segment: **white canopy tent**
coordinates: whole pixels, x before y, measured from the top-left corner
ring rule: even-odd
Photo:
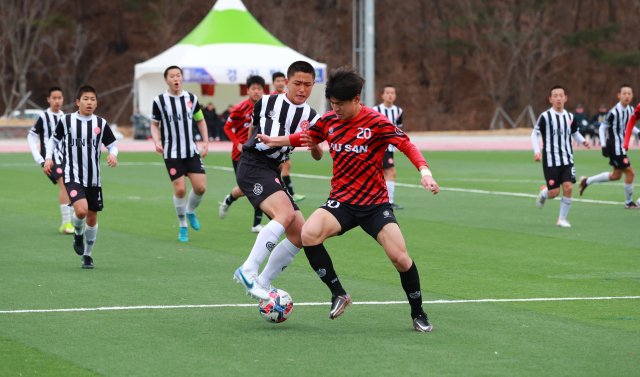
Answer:
[[[285,73],[289,65],[295,61],[301,60],[309,62],[316,70],[316,82],[308,103],[321,114],[325,111],[325,103],[324,95],[326,76],[326,64],[317,62],[284,45],[259,24],[247,10],[240,0],[218,0],[212,9],[198,26],[179,43],[151,59],[135,65],[134,90],[135,94],[134,103],[142,115],[150,117],[154,97],[168,89],[162,73],[171,65],[182,67],[184,74],[184,89],[197,95],[203,105],[213,101],[220,113],[230,104],[234,105],[249,97],[241,95],[240,86],[249,75],[261,75],[269,85],[273,73],[278,71]],[[214,96],[202,96],[201,84],[215,84]]]

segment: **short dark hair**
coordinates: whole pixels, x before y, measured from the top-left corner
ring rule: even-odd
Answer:
[[[392,84],[389,84],[385,85],[382,89],[382,93],[383,95],[387,87],[388,88],[394,88],[395,91],[395,86],[391,85]]]
[[[328,100],[332,97],[342,101],[346,101],[351,100],[361,93],[365,80],[358,74],[354,68],[341,67],[330,71],[326,85],[325,96]]]
[[[247,77],[246,84],[248,90],[253,84],[257,84],[263,87],[265,86],[265,82],[264,78],[258,75],[251,75]]]
[[[280,77],[285,78],[285,75],[281,72],[274,72],[272,76],[272,81],[273,83],[276,79]],[[315,69],[314,71],[314,76],[315,74]]]
[[[164,77],[166,80],[168,73],[168,71],[172,69],[179,69],[181,73],[182,76],[183,72],[181,68],[177,66],[169,66],[164,72]]]
[[[619,93],[621,93],[621,90],[626,87],[630,88],[631,89],[633,88],[630,85],[626,84],[622,84],[619,88]]]
[[[549,97],[551,97],[552,91],[556,89],[562,89],[566,96],[566,92],[565,88],[559,85],[555,85],[557,86],[553,86],[550,90],[549,93]]]
[[[62,89],[58,87],[51,87],[48,91],[47,99],[48,98],[51,96],[52,92],[56,91],[60,91],[62,94]]]
[[[311,74],[314,79],[315,79],[315,70],[313,66],[309,63],[305,61],[296,61],[290,65],[287,71],[287,78],[291,78],[296,72],[300,72],[307,73]]]
[[[96,99],[97,97],[97,92],[93,87],[89,86],[83,86],[78,90],[77,97],[78,101],[82,96],[85,93],[92,93],[96,95]]]

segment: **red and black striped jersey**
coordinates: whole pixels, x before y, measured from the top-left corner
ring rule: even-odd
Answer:
[[[410,141],[406,134],[390,122],[387,117],[372,109],[362,106],[362,110],[355,118],[348,120],[339,120],[333,111],[328,112],[314,125],[309,129],[308,133],[318,144],[326,140],[329,144],[333,163],[332,191],[329,197],[340,202],[357,205],[370,205],[388,202],[388,195],[381,162],[388,144],[392,144],[405,153],[416,167],[427,165],[417,149]]]
[[[252,113],[254,109],[254,106],[248,98],[235,106],[232,110],[224,126],[224,130],[230,141],[233,141],[232,158],[234,161],[238,161],[240,157],[241,152],[237,150],[237,145],[246,143],[249,136],[248,131],[252,121]]]

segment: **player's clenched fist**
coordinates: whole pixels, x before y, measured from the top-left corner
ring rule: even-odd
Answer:
[[[51,173],[51,168],[53,167],[53,163],[52,159],[47,159],[44,164],[43,169],[43,171],[48,177]]]
[[[540,152],[536,152],[534,155],[534,161],[539,162],[542,160],[542,153]]]
[[[109,166],[113,168],[117,165],[117,159],[115,155],[113,154],[109,154],[107,158],[108,167]]]

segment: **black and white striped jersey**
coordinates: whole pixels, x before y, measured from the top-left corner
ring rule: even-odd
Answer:
[[[634,110],[632,106],[623,107],[621,103],[619,103],[611,109],[606,116],[605,121],[601,124],[601,128],[607,129],[606,136],[606,144],[603,139],[601,141],[604,145],[611,144],[614,148],[615,156],[626,155],[626,151],[623,147],[625,132],[628,121],[631,115],[633,115]]]
[[[573,123],[573,115],[564,110],[562,114],[558,113],[552,108],[540,114],[533,131],[542,135],[543,147],[542,151],[543,164],[549,167],[558,167],[572,165],[574,162],[571,141],[571,135],[578,132],[578,125]]]
[[[154,99],[152,115],[152,121],[157,122],[161,133],[161,140],[164,151],[164,159],[184,159],[193,157],[199,153],[193,135],[193,131],[197,124],[194,118],[194,114],[198,113],[200,108],[197,96],[184,90],[183,89],[181,94],[177,96],[171,94],[167,91],[159,95]]]
[[[305,102],[301,105],[296,105],[290,102],[286,97],[286,93],[281,94],[265,95],[255,103],[252,118],[252,122],[254,129],[253,135],[249,139],[243,146],[243,150],[252,153],[257,153],[267,157],[267,161],[272,165],[277,166],[286,160],[289,154],[293,151],[294,147],[278,147],[270,148],[263,143],[256,140],[254,135],[261,134],[266,134],[272,136],[284,136],[307,130],[317,122],[320,118],[319,114]]]
[[[108,148],[114,146],[116,142],[114,134],[104,119],[96,115],[84,116],[77,113],[66,114],[60,118],[53,136],[57,142],[57,146],[61,148],[62,154],[62,165],[64,172],[64,183],[74,182],[87,187],[101,187],[100,168],[101,144]],[[51,152],[47,150],[47,157]]]
[[[382,114],[386,116],[390,121],[394,125],[399,128],[402,128],[403,124],[402,120],[403,110],[395,105],[392,105],[390,108],[385,106],[384,103],[372,107],[373,109]],[[387,148],[388,152],[394,152],[394,146],[390,144]]]
[[[57,113],[53,113],[50,108],[46,110],[38,117],[30,131],[30,133],[37,135],[40,139],[40,154],[44,160],[46,153],[46,145],[52,135],[55,131],[56,126],[61,116],[65,114],[61,112]],[[60,165],[62,160],[62,154],[60,148],[57,148],[53,153],[52,158],[56,165]]]

